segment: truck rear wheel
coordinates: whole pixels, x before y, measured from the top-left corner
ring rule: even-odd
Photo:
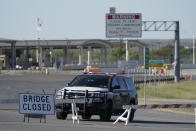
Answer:
[[[91,117],[91,115],[87,114],[83,114],[82,117],[82,119],[87,120],[89,120]]]
[[[132,122],[134,118],[134,115],[136,110],[135,109],[131,109],[130,115],[129,118],[129,122]],[[136,105],[132,102],[130,102],[130,105]]]
[[[129,122],[132,122],[134,118],[135,110],[133,109],[132,108],[130,114],[129,118]]]

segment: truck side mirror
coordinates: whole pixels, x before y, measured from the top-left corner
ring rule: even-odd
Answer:
[[[66,88],[67,87],[70,86],[70,83],[65,83]]]

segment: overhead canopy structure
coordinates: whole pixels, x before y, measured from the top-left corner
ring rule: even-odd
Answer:
[[[4,38],[0,38],[0,46],[3,47],[5,46],[8,47],[6,46],[11,47],[11,68],[14,69],[15,69],[16,61],[16,46],[15,48],[17,40],[8,39]],[[2,53],[1,51],[0,54]]]
[[[58,40],[16,40],[11,40],[5,39],[5,41],[2,40],[0,47],[3,46],[5,47],[8,46],[7,43],[16,42],[16,47],[18,48],[22,47],[21,48],[27,47],[34,48],[37,46],[48,47],[60,48],[66,46],[68,46],[72,48],[76,48],[78,46],[89,46],[89,45],[93,46],[97,46],[114,47],[118,47],[121,43],[122,45],[121,40],[117,39],[111,39],[107,40],[99,39],[76,39]],[[142,48],[146,46],[145,44],[137,40],[128,40],[130,45],[135,46],[137,46]]]
[[[134,47],[138,47],[141,54],[139,56],[142,58],[139,58],[140,64],[143,64],[143,48],[145,48],[145,44],[136,40],[127,40],[126,42],[122,40],[116,39],[80,39],[74,40],[76,39],[56,40],[17,40],[1,39],[1,42],[0,47],[5,49],[10,47],[9,43],[11,44],[12,50],[12,58],[15,58],[16,54],[15,52],[16,48],[22,51],[27,52],[23,55],[28,55],[28,50],[36,50],[36,62],[40,64],[38,65],[41,66],[46,65],[42,63],[46,61],[45,59],[44,50],[50,50],[51,54],[50,53],[50,57],[52,57],[53,52],[52,54],[53,49],[63,49],[63,65],[68,64],[69,64],[68,51],[70,49],[78,49],[80,50],[78,60],[78,65],[82,65],[85,64],[83,59],[83,49],[87,49],[87,62],[86,64],[91,65],[92,63],[92,54],[93,50],[91,49],[99,49],[101,53],[100,59],[100,63],[104,64],[108,64],[108,50],[118,47],[126,47],[126,61],[129,61],[129,48]],[[50,64],[51,66],[52,60],[54,58],[49,58]],[[15,59],[11,60],[15,63]],[[12,66],[13,68],[13,63]]]
[[[3,42],[4,44],[8,44],[16,42],[17,40],[10,39],[4,38],[0,38],[0,42],[2,46]]]

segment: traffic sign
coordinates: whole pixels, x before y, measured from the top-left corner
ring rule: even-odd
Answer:
[[[49,115],[53,115],[55,111],[54,110],[54,96],[51,94],[20,94],[19,97],[19,110],[21,114],[36,114]]]
[[[111,14],[106,14],[106,37],[111,38],[124,38],[137,37],[141,37],[142,35],[142,17],[140,13],[109,13]]]
[[[164,61],[162,60],[150,60],[149,63],[149,67],[162,67],[164,63]]]

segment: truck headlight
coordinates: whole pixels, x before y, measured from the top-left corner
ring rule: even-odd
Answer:
[[[63,99],[63,92],[60,90],[59,89],[56,93],[56,99]]]

